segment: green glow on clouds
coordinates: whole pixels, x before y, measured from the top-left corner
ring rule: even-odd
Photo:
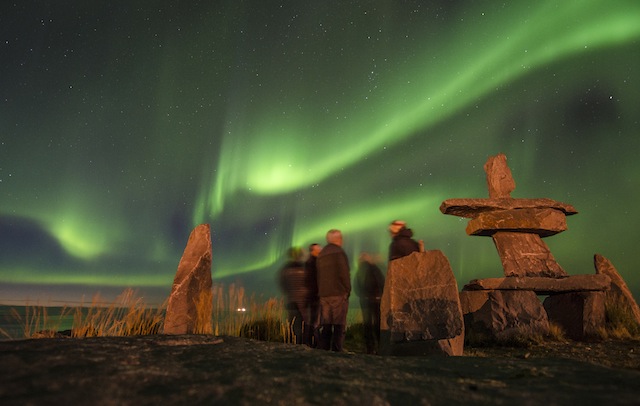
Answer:
[[[391,94],[379,105],[367,100],[342,100],[343,104],[374,104],[360,116],[347,117],[346,123],[331,123],[319,128],[310,127],[304,122],[314,122],[314,118],[290,120],[281,110],[267,108],[265,122],[249,128],[244,122],[238,131],[232,130],[225,136],[236,141],[226,142],[221,155],[234,157],[220,160],[215,181],[210,186],[212,198],[206,204],[214,216],[223,205],[224,198],[239,189],[264,194],[286,193],[317,183],[379,149],[399,142],[438,123],[497,89],[551,62],[619,43],[636,39],[640,36],[640,26],[637,22],[638,3],[634,10],[613,8],[598,1],[587,3],[563,2],[546,2],[535,13],[528,4],[524,9],[531,16],[523,23],[503,15],[497,20],[482,21],[465,30],[465,37],[457,39],[464,45],[455,47],[455,54],[432,55],[428,49],[418,65],[409,67],[411,73],[423,71],[415,77],[399,72],[384,83],[379,91]],[[439,68],[432,68],[431,60],[444,59]],[[395,76],[412,78],[405,83],[394,81]],[[524,10],[516,10],[513,14],[518,15]],[[246,140],[241,131],[249,133]],[[312,144],[307,141],[311,136]]]
[[[80,19],[72,8],[51,10],[51,22],[35,26],[30,10],[11,35],[0,40],[10,60],[0,71],[9,86],[0,107],[0,211],[4,224],[28,218],[26,238],[52,237],[65,255],[46,244],[57,261],[48,269],[47,256],[31,250],[0,265],[0,283],[84,284],[165,286],[171,280],[191,227],[204,222],[212,224],[215,278],[255,274],[271,281],[267,271],[276,268],[288,246],[322,242],[329,228],[341,228],[352,261],[364,249],[386,255],[389,220],[406,219],[429,249],[443,249],[462,281],[479,276],[499,276],[499,260],[490,239],[465,236],[466,221],[441,215],[437,207],[446,198],[487,196],[482,166],[490,154],[506,152],[516,181],[518,197],[548,197],[574,204],[581,213],[569,221],[570,230],[548,241],[560,265],[584,273],[593,253],[600,252],[628,270],[638,261],[630,243],[601,237],[631,234],[637,227],[637,216],[627,208],[628,190],[637,190],[638,70],[640,63],[640,1],[605,2],[596,0],[457,4],[402,3],[390,8],[382,1],[363,6],[336,2],[320,7],[287,6],[276,10],[265,4],[241,11],[235,1],[216,5],[178,6],[170,11],[138,10],[125,15],[103,5]],[[637,289],[640,279],[633,274],[627,281]],[[612,212],[618,217],[599,223]],[[53,40],[62,35],[64,46]]]

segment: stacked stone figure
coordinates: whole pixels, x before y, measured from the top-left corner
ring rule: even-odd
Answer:
[[[555,235],[567,229],[566,216],[577,214],[575,208],[570,205],[545,198],[529,199],[512,198],[510,194],[516,187],[504,153],[489,158],[484,167],[489,191],[489,199],[450,199],[443,202],[440,208],[442,213],[471,219],[466,229],[468,235],[489,236],[493,239],[504,269],[504,277],[470,281],[463,289],[460,296],[467,329],[498,338],[502,338],[515,333],[530,334],[544,334],[548,332],[550,320],[559,324],[571,338],[582,339],[595,334],[605,324],[604,293],[611,286],[610,278],[603,274],[569,276],[557,262],[542,238]],[[537,295],[548,295],[543,305]]]

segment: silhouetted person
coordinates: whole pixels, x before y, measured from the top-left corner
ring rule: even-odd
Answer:
[[[310,332],[312,330],[305,327],[310,324],[309,302],[310,298],[308,276],[305,269],[305,265],[302,261],[302,250],[296,246],[289,249],[289,259],[282,268],[280,272],[280,281],[281,287],[285,296],[285,304],[288,315],[287,320],[290,326],[292,326],[296,344],[306,344],[310,341],[308,335],[304,334],[305,330]]]
[[[420,244],[413,239],[413,231],[406,227],[406,222],[401,220],[395,220],[390,224],[389,229],[392,240],[389,247],[389,261],[391,261],[408,255],[414,252],[419,252],[422,250]]]
[[[359,265],[355,280],[355,287],[356,293],[359,297],[363,317],[364,331],[366,350],[368,354],[377,354],[380,340],[380,307],[381,297],[383,292],[385,279],[381,270],[375,263],[372,257],[366,253],[362,253],[359,258]]]
[[[317,257],[317,269],[318,293],[320,301],[321,319],[322,330],[319,348],[341,352],[343,348],[349,300],[351,289],[349,261],[346,254],[342,248],[342,235],[339,230],[333,229],[326,234],[327,244]]]
[[[317,257],[322,249],[322,245],[315,243],[309,245],[309,257],[305,263],[305,268],[308,280],[309,294],[310,303],[309,304],[310,318],[309,322],[311,331],[309,333],[312,338],[308,343],[312,347],[317,348],[319,344],[320,336],[319,337],[320,317],[320,309],[318,293],[317,274],[317,267],[316,265]]]

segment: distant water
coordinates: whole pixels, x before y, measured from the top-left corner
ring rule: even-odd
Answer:
[[[71,329],[73,322],[74,314],[74,310],[69,308],[59,307],[25,306],[12,306],[0,305],[0,340],[15,339],[24,339],[25,326],[29,326],[28,331],[35,332],[45,330],[50,330],[61,331]]]

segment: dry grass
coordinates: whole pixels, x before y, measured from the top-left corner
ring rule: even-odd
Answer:
[[[549,330],[547,335],[546,338],[551,341],[559,342],[563,343],[567,342],[567,340],[564,329],[559,325],[557,323],[551,322],[549,324]]]
[[[35,305],[26,305],[24,317],[15,309],[11,309],[11,315],[21,327],[24,338],[42,338],[53,337],[59,329],[62,324],[64,319],[71,313],[71,309],[63,308],[59,315],[50,317],[47,306]],[[0,330],[0,334],[8,338],[12,337],[3,330]]]
[[[126,289],[114,302],[106,306],[99,295],[94,296],[90,304],[71,308],[63,308],[61,316],[49,317],[46,306],[27,306],[24,317],[12,308],[12,316],[21,326],[24,338],[39,338],[60,336],[59,329],[62,319],[73,317],[71,337],[124,336],[157,334],[162,332],[167,302],[158,308],[148,307],[133,289]],[[232,284],[227,287],[223,285],[214,285],[212,289],[194,300],[197,309],[196,334],[208,334],[245,337],[267,341],[291,343],[296,341],[292,327],[287,321],[287,313],[282,298],[271,298],[260,301],[253,297],[247,297],[243,288]],[[349,332],[349,336],[358,335],[356,328]],[[0,331],[0,335],[12,339],[6,332]]]
[[[73,316],[71,337],[124,336],[157,334],[162,332],[167,302],[155,309],[146,306],[142,299],[131,289],[127,289],[112,303],[105,307],[99,295],[94,296],[90,305],[63,309],[60,316],[50,317],[46,306],[26,306],[24,317],[16,309],[11,309],[11,315],[20,326],[24,338],[41,338],[58,336],[62,318]],[[197,309],[196,334],[209,334],[247,337],[271,341],[295,342],[291,328],[286,321],[286,313],[282,300],[273,298],[258,303],[253,297],[247,299],[244,289],[231,284],[227,289],[222,285],[214,286],[212,290],[195,299],[195,304]],[[4,331],[0,331],[0,335],[12,339],[10,335]]]
[[[288,342],[292,340],[290,329],[284,320],[285,316],[284,307],[281,300],[272,298],[263,303],[258,303],[252,298],[246,299],[244,288],[232,284],[227,289],[222,285],[215,285],[210,292],[205,292],[195,300],[197,318],[194,334],[242,336],[267,340]],[[140,298],[136,299],[133,291],[127,290],[108,308],[99,308],[94,304],[86,309],[77,310],[72,335],[77,337],[96,336],[114,336],[155,334],[161,331],[166,305],[154,311],[145,308]]]
[[[567,341],[563,328],[556,323],[550,322],[548,331],[544,334],[532,332],[529,328],[516,328],[512,329],[506,334],[496,337],[488,333],[483,334],[473,330],[466,332],[465,339],[465,344],[472,347],[489,347],[498,346],[518,348],[525,348],[550,342],[566,343]]]
[[[238,336],[257,339],[265,341],[273,341],[292,342],[294,339],[291,327],[286,321],[286,312],[282,299],[270,298],[264,301],[259,301],[253,296],[247,298],[244,289],[231,284],[227,289],[222,285],[213,286],[213,334],[218,335]]]
[[[146,335],[161,333],[167,303],[156,309],[148,308],[132,289],[127,289],[109,306],[102,306],[100,297],[96,295],[88,307],[63,308],[59,315],[51,316],[45,306],[26,306],[24,316],[11,308],[11,314],[20,326],[24,338],[43,338],[56,336],[64,319],[73,315],[73,326],[70,333],[74,337]],[[209,334],[246,337],[267,341],[296,342],[291,326],[286,320],[286,312],[282,299],[270,298],[259,303],[254,297],[247,298],[244,289],[231,284],[228,288],[218,285],[195,300],[198,313],[196,334]],[[478,347],[498,345],[516,347],[526,347],[547,342],[567,342],[563,328],[551,322],[548,333],[543,336],[524,331],[515,331],[499,340],[469,331],[466,338],[467,344]],[[618,302],[608,301],[606,305],[606,325],[598,330],[598,337],[603,340],[615,339],[619,340],[640,339],[640,327],[634,318],[631,310]],[[358,334],[359,320],[352,320],[353,328],[348,328],[347,335],[351,342]],[[9,334],[0,329],[0,335],[11,338]]]
[[[640,339],[640,326],[634,317],[632,310],[626,305],[619,301],[608,299],[605,303],[606,326],[598,330],[598,334],[602,340],[611,339],[625,340],[628,339]]]
[[[195,334],[213,334],[212,310],[213,306],[212,300],[213,296],[213,291],[203,291],[195,300],[196,311]]]
[[[224,335],[239,336],[242,325],[245,321],[246,315],[246,310],[244,288],[240,287],[238,288],[232,283],[227,290],[221,285],[214,285],[212,292],[212,330],[214,335]]]
[[[164,318],[164,305],[155,310],[147,307],[141,298],[137,298],[135,292],[131,289],[127,289],[108,307],[98,307],[99,296],[94,296],[91,306],[87,308],[82,306],[75,308],[73,327],[71,333],[73,337],[120,336],[156,334],[161,330]]]

